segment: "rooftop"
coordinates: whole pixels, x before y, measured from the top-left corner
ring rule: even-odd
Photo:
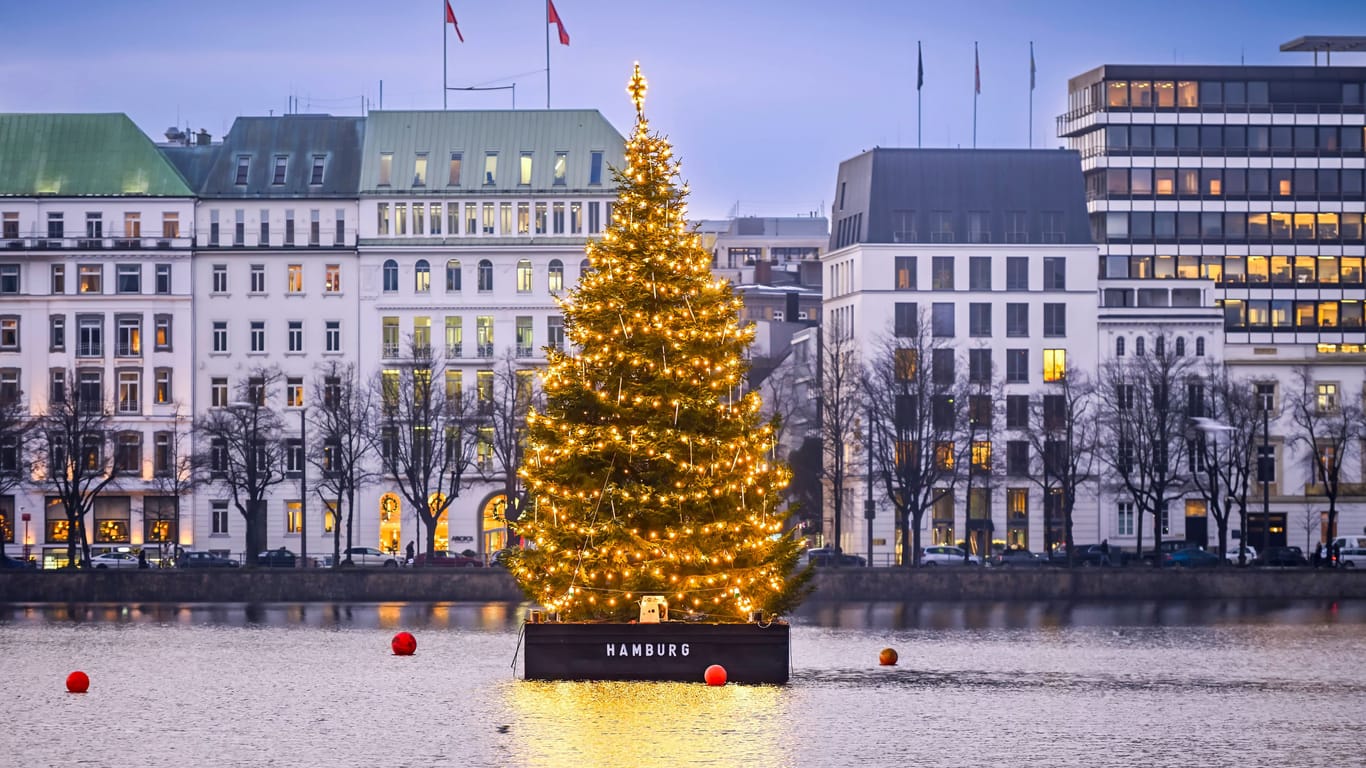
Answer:
[[[124,114],[48,114],[0,114],[0,197],[73,197],[96,196],[187,197],[194,194],[177,171],[157,149],[154,143]]]

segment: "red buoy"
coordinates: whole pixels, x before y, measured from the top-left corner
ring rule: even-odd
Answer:
[[[724,667],[720,665],[714,664],[706,668],[704,675],[704,680],[707,685],[712,686],[724,686],[727,681],[727,673]]]
[[[410,632],[403,631],[396,634],[391,641],[392,652],[396,655],[405,656],[414,654],[416,647],[416,639]]]
[[[66,680],[66,687],[68,691],[72,693],[84,693],[88,691],[89,685],[89,678],[87,674],[78,670],[70,673]]]
[[[885,666],[896,665],[898,661],[898,655],[894,648],[884,648],[879,655],[879,663]]]

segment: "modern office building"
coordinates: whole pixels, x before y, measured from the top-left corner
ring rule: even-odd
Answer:
[[[1366,159],[1366,66],[1279,66],[1104,65],[1069,81],[1069,111],[1057,119],[1058,132],[1081,157],[1092,232],[1099,245],[1101,317],[1147,316],[1169,322],[1195,314],[1206,329],[1211,311],[1220,318],[1221,354],[1233,375],[1247,378],[1271,404],[1268,448],[1274,455],[1269,519],[1259,506],[1248,527],[1251,541],[1260,542],[1265,527],[1273,544],[1305,544],[1304,518],[1326,508],[1306,444],[1300,441],[1283,406],[1297,368],[1307,366],[1321,403],[1361,397],[1366,358],[1366,297],[1363,178]],[[1339,531],[1360,530],[1366,519],[1366,460],[1356,445],[1343,471],[1349,493],[1341,498]],[[1283,46],[1286,51],[1347,50],[1362,38],[1303,38]],[[1176,520],[1169,535],[1205,540],[1203,519],[1187,530]],[[1112,333],[1104,339],[1103,355],[1115,355],[1119,339]],[[1202,516],[1188,501],[1186,523]],[[1314,539],[1331,537],[1325,524]]]
[[[826,346],[845,339],[866,363],[874,359],[887,341],[911,336],[924,317],[952,359],[935,363],[1006,398],[987,407],[1004,415],[1000,444],[981,449],[1008,459],[1000,479],[974,487],[973,520],[965,518],[966,488],[948,487],[926,523],[924,543],[955,543],[985,530],[994,543],[1040,550],[1061,539],[1061,516],[1051,514],[1045,526],[1045,496],[1027,477],[1027,466],[1009,462],[1028,425],[1026,401],[1047,392],[1070,368],[1089,372],[1097,366],[1095,246],[1091,243],[1078,153],[1064,150],[879,149],[847,159],[839,166],[829,250],[824,256],[823,332]],[[875,565],[892,563],[898,538],[886,489],[874,484],[875,515],[870,522],[862,512],[868,481],[858,460],[845,490],[839,547],[862,554],[870,537]],[[1076,512],[1078,536],[1085,538],[1098,534],[1088,498]],[[822,528],[829,544],[835,528],[828,487]],[[822,354],[808,349],[806,360]]]

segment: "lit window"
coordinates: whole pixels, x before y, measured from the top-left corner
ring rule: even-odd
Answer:
[[[296,264],[290,264],[287,268],[287,291],[291,293],[298,293],[303,291],[303,284],[302,265]]]
[[[492,185],[496,183],[497,162],[498,156],[497,152],[486,152],[484,168],[484,176],[483,183],[486,185]]]
[[[419,259],[415,265],[415,281],[414,290],[418,293],[427,293],[430,289],[430,269],[429,262],[424,259]]]
[[[1066,351],[1062,349],[1044,349],[1044,382],[1051,382],[1061,381],[1065,378],[1066,370]]]
[[[391,186],[393,152],[380,153],[379,178],[378,176],[377,186]]]
[[[549,289],[552,293],[563,290],[564,284],[564,274],[562,262],[558,259],[553,259],[549,262],[548,269],[548,279]]]
[[[518,260],[517,267],[517,293],[529,293],[532,289],[532,266],[530,260],[526,259]]]
[[[566,184],[567,156],[567,152],[556,152],[555,156],[553,172],[554,172],[553,181],[554,185],[562,186]]]
[[[522,152],[520,157],[519,178],[519,185],[526,186],[531,184],[533,152]]]
[[[413,186],[420,187],[426,185],[427,171],[427,163],[428,157],[426,153],[419,153],[415,159]]]
[[[341,291],[340,276],[340,266],[335,264],[328,264],[325,269],[325,292],[330,293],[336,293]]]

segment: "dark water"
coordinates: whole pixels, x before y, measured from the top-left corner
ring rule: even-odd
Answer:
[[[808,607],[793,623],[793,682],[785,687],[521,682],[511,666],[523,607],[495,604],[208,606],[0,606],[0,765],[11,766],[772,766],[1362,766],[1366,702],[1366,603],[1190,604],[870,604]],[[389,638],[401,628],[417,634],[418,653],[406,659],[389,654]],[[88,695],[65,694],[64,678],[78,668],[93,680]],[[879,667],[876,654],[887,645],[900,651],[898,667]]]

